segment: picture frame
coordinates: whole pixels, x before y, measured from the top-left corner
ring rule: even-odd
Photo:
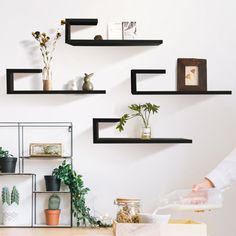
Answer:
[[[205,59],[185,58],[179,58],[177,61],[177,91],[207,91],[207,60]]]
[[[62,155],[62,144],[60,143],[31,143],[30,146],[29,151],[29,155],[32,157],[61,157]]]
[[[134,21],[125,21],[123,22],[122,23],[122,31],[123,39],[126,40],[132,40],[137,38],[137,23]]]
[[[111,22],[113,23],[109,23],[108,26],[108,39],[111,40],[121,40],[123,39],[122,30],[122,22]]]

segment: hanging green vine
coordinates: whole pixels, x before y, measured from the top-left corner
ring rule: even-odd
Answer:
[[[62,161],[64,162],[58,167],[53,170],[53,175],[55,176],[62,181],[69,187],[72,197],[72,207],[73,217],[76,218],[77,223],[77,227],[83,226],[98,227],[109,227],[112,225],[105,224],[103,223],[95,217],[90,215],[90,208],[87,207],[85,198],[86,194],[90,191],[90,189],[84,186],[84,183],[81,175],[77,174],[72,168],[71,164],[66,163],[66,161]]]

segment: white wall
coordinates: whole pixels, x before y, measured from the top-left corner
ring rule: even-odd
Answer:
[[[236,133],[235,121],[236,117],[236,95],[228,96],[133,96],[130,92],[130,70],[136,68],[163,68],[167,70],[167,74],[156,79],[154,77],[142,83],[144,87],[176,89],[176,58],[183,57],[207,58],[208,62],[208,88],[236,90],[235,75],[236,50],[235,46],[236,36],[234,23],[236,19],[235,13],[236,5],[234,1],[206,0],[183,0],[173,1],[149,0],[145,1],[125,0],[116,1],[112,0],[49,1],[43,0],[39,2],[27,0],[18,1],[4,0],[1,2],[0,15],[1,34],[0,55],[1,68],[0,73],[1,84],[0,91],[1,121],[72,121],[74,125],[75,167],[84,176],[85,182],[91,189],[89,201],[100,214],[114,214],[113,200],[118,197],[141,197],[144,211],[154,210],[158,196],[178,188],[189,188],[206,174],[235,147]],[[6,68],[38,68],[42,66],[39,50],[35,46],[31,33],[35,30],[46,31],[57,26],[62,18],[99,18],[99,26],[80,32],[92,36],[99,33],[106,35],[106,27],[108,22],[124,20],[136,20],[138,24],[138,33],[140,38],[164,39],[164,44],[157,47],[111,47],[73,47],[64,43],[63,39],[59,42],[53,62],[53,83],[56,88],[60,88],[68,81],[82,76],[84,72],[95,72],[93,81],[96,89],[107,89],[107,95],[6,95]],[[127,104],[149,102],[160,104],[161,111],[153,120],[153,137],[184,137],[193,139],[193,144],[181,145],[101,145],[92,143],[92,117],[118,117],[127,111]],[[224,193],[225,201],[224,208],[218,211],[202,214],[182,214],[182,218],[195,218],[208,224],[210,235],[219,236],[223,234],[233,236],[236,229],[234,219],[236,188]],[[133,126],[137,123],[132,121],[127,127],[129,137],[136,134]],[[119,135],[109,130],[110,135]]]

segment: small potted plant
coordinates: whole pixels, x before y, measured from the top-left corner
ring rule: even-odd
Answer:
[[[2,190],[2,206],[3,212],[2,217],[3,221],[3,225],[9,226],[13,226],[17,225],[17,221],[19,213],[19,193],[16,187],[14,186],[10,194],[9,190],[7,187],[3,187]]]
[[[134,112],[131,114],[124,114],[121,118],[117,126],[116,127],[120,132],[124,130],[124,127],[127,121],[135,117],[140,117],[143,125],[141,133],[141,139],[151,139],[151,135],[150,118],[151,114],[153,114],[158,113],[160,106],[156,105],[157,104],[146,103],[144,104],[133,104],[127,107]]]
[[[16,157],[12,157],[14,156],[8,152],[10,151],[4,150],[1,146],[0,149],[0,169],[2,173],[15,173],[15,171],[17,159]]]
[[[48,202],[48,209],[45,209],[46,223],[48,225],[57,225],[59,224],[59,220],[61,211],[59,208],[60,208],[60,197],[58,195],[54,194],[50,196]]]
[[[60,191],[61,184],[61,180],[54,175],[48,175],[44,176],[46,187],[46,191]]]

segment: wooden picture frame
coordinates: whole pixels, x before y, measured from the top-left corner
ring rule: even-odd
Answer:
[[[183,58],[179,58],[177,61],[177,91],[207,91],[207,60],[205,59],[184,58]]]
[[[35,157],[61,157],[62,155],[62,144],[60,143],[31,143],[30,145],[29,154],[30,156]]]

